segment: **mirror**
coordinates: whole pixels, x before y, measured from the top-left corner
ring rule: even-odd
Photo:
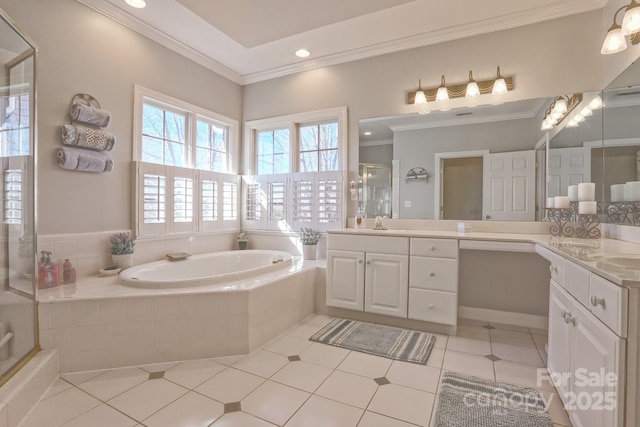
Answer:
[[[489,219],[534,221],[540,198],[536,183],[544,180],[537,158],[544,157],[545,145],[537,143],[543,135],[539,128],[548,101],[544,98],[489,105],[453,109],[446,111],[434,111],[426,115],[414,114],[360,120],[360,163],[392,166],[391,217],[409,219],[451,219],[462,220]],[[511,165],[515,168],[526,168],[527,178],[520,179],[514,170],[506,171],[507,175],[494,177],[486,173],[487,169],[497,173],[501,166]],[[507,200],[496,196],[500,184],[522,185],[522,189],[514,187],[512,191],[504,190],[505,194],[513,194],[514,198]],[[366,208],[367,217],[373,215],[360,197],[358,208]],[[502,212],[505,207],[512,207],[514,211]],[[495,193],[483,190],[487,188],[494,189]],[[491,154],[489,161],[484,154]]]

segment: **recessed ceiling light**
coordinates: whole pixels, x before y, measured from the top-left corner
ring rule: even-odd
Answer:
[[[141,8],[139,9],[146,7],[146,2],[143,0],[125,0],[126,3],[131,6],[135,8]]]
[[[300,49],[295,52],[295,55],[301,58],[305,58],[309,56],[310,56],[311,52],[309,50],[305,49]]]
[[[371,136],[372,134],[372,132],[370,131],[365,131],[364,134],[366,136]]]

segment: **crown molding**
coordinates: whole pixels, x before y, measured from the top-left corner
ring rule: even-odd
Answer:
[[[394,140],[390,140],[384,139],[382,140],[366,141],[358,143],[360,147],[363,147],[377,146],[392,145]]]
[[[208,69],[238,84],[243,85],[243,79],[241,75],[228,68],[209,57],[160,31],[154,27],[149,25],[127,13],[105,0],[76,0],[76,1],[114,21],[154,41],[167,48]]]

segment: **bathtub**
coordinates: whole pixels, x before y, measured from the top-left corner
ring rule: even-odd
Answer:
[[[260,275],[275,270],[291,266],[293,261],[292,255],[286,252],[269,250],[236,250],[195,255],[184,259],[171,261],[166,260],[139,265],[125,270],[119,274],[119,282],[127,286],[141,288],[176,288],[200,286],[232,281],[248,277]]]

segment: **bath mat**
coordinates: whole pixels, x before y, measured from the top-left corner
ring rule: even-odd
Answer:
[[[335,319],[308,339],[313,341],[388,358],[420,364],[426,364],[436,338],[432,334],[343,319]]]
[[[448,371],[443,374],[439,392],[433,427],[552,427],[552,422],[545,409],[545,405],[542,395],[536,390],[532,388],[504,383]]]

